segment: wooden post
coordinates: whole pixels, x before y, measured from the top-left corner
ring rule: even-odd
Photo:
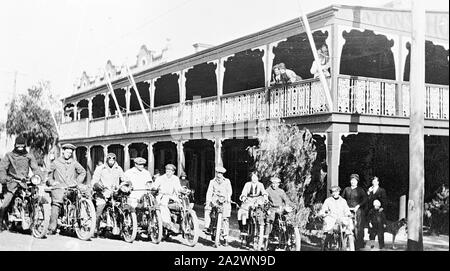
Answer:
[[[425,5],[424,1],[412,1],[412,31],[410,83],[410,123],[409,146],[409,155],[410,159],[409,168],[409,189],[408,212],[408,233],[407,250],[412,251],[423,251],[423,228],[424,188],[424,112],[425,90],[425,28],[426,24]]]
[[[130,159],[129,148],[130,144],[128,143],[126,144],[124,144],[124,166],[123,170],[125,171],[129,169],[130,169]]]
[[[303,12],[299,2],[300,17],[300,21],[304,21],[303,22],[305,29],[315,61],[319,67],[318,72],[319,70],[319,78],[322,84],[327,102],[328,107],[330,112],[333,111],[333,104],[329,88],[320,63],[318,56],[317,50],[315,44],[310,27],[307,17]]]
[[[327,152],[326,156],[327,168],[327,195],[330,195],[329,190],[332,186],[339,185],[339,175],[340,141],[340,132],[330,131],[326,133],[326,148]]]
[[[148,170],[151,174],[152,176],[154,175],[155,163],[155,159],[153,150],[153,146],[154,142],[148,142]]]

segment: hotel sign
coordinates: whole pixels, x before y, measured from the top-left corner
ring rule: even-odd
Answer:
[[[353,10],[353,12],[360,12],[360,22],[366,24],[379,26],[399,30],[411,32],[411,13],[398,11],[397,12],[369,10]],[[426,13],[426,36],[449,40],[449,13],[430,13]]]

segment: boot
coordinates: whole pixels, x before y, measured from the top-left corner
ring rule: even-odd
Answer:
[[[60,210],[60,206],[58,205],[52,205],[51,210],[51,215],[49,225],[48,231],[49,229],[49,234],[51,235],[56,233],[57,225],[57,220],[59,216]]]
[[[242,233],[243,232],[243,228],[242,221],[240,220],[238,220],[239,231]]]
[[[0,207],[0,233],[5,230],[7,229],[5,225],[4,224],[4,217],[5,209]]]

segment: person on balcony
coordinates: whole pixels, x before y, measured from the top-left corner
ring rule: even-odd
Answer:
[[[274,81],[271,82],[271,85],[284,85],[297,82],[302,80],[303,79],[299,76],[293,71],[289,69],[287,69],[284,63],[279,63],[273,67],[274,77]]]
[[[325,77],[327,77],[331,76],[330,73],[330,69],[331,69],[330,65],[330,61],[327,44],[323,44],[321,48],[317,51],[319,59],[320,66]],[[314,78],[318,78],[320,73],[318,72],[320,71],[319,66],[316,61],[313,61],[310,71],[310,73],[314,75]]]
[[[149,171],[144,168],[147,160],[141,157],[135,157],[134,162],[135,166],[124,173],[125,179],[130,181],[132,186],[132,190],[129,198],[131,206],[135,208],[137,207],[139,201],[146,192],[147,187],[149,187],[149,183],[152,183],[153,181],[152,177]]]
[[[210,220],[211,222],[210,214],[213,204],[217,197],[224,196],[225,200],[223,207],[223,229],[225,244],[226,246],[228,242],[229,228],[229,218],[231,215],[231,202],[232,188],[230,180],[224,177],[223,175],[226,171],[225,167],[217,166],[215,169],[216,173],[216,177],[214,179],[210,180],[209,185],[207,190],[205,207],[204,212],[204,216],[205,220],[204,229],[205,234],[210,234]]]

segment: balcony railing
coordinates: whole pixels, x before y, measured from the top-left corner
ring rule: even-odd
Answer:
[[[297,83],[285,86],[275,86],[267,88],[261,88],[222,95],[220,100],[216,97],[211,97],[189,101],[179,104],[166,105],[152,109],[152,130],[162,130],[183,127],[210,125],[222,123],[229,123],[270,118],[282,118],[316,114],[330,111],[326,102],[325,94],[320,81],[316,79],[308,79]],[[391,80],[339,75],[337,79],[337,90],[336,112],[382,116],[394,116],[407,117],[409,113],[409,83]],[[88,136],[90,137],[125,133],[119,115],[91,120],[88,124],[86,120],[64,123],[62,138],[78,138]],[[426,84],[425,107],[425,119],[449,119],[449,86]],[[143,132],[148,130],[141,110],[124,115],[129,132]],[[150,119],[150,109],[146,112]]]
[[[94,137],[101,136],[105,134],[105,118],[103,117],[99,118],[97,118],[90,121],[89,128],[89,135],[90,137]]]
[[[218,111],[217,102],[217,97],[209,97],[207,98],[189,101],[186,101],[182,107],[181,116],[181,125],[185,127],[194,126],[211,125],[217,122]]]
[[[145,118],[141,111],[139,110],[140,111],[135,111],[128,114],[128,132],[143,132],[148,130],[147,124],[145,120]],[[146,113],[149,118],[149,110],[146,110]]]
[[[409,83],[390,80],[339,75],[338,80],[338,111],[346,113],[354,113],[387,116],[401,116],[405,117],[409,116]],[[424,117],[428,119],[449,119],[449,104],[448,100],[449,90],[449,86],[426,84],[425,95],[425,108]]]
[[[153,116],[153,129],[156,130],[172,129],[178,127],[180,116],[179,111],[180,113],[180,106],[179,104],[175,104],[173,105],[168,105],[155,108],[154,108],[152,112]]]
[[[85,118],[80,120],[69,122],[68,122],[61,124],[63,128],[64,129],[60,129],[60,138],[65,139],[67,139],[82,138],[87,136],[87,131],[89,123],[87,118]]]

